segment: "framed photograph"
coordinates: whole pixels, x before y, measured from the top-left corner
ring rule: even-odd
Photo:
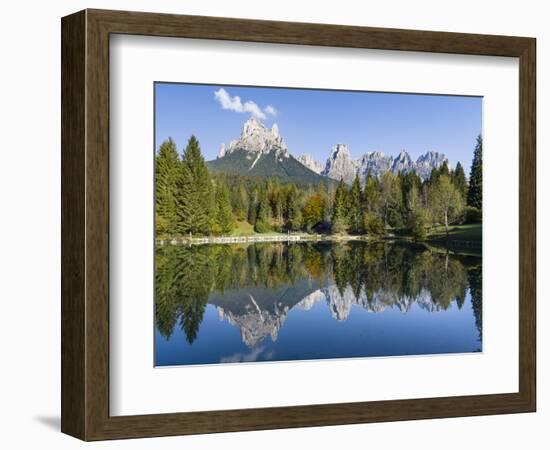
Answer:
[[[535,39],[529,38],[96,10],[87,10],[62,18],[62,431],[84,440],[113,439],[527,412],[536,409],[536,227]]]

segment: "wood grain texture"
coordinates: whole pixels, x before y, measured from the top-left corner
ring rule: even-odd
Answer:
[[[61,286],[62,296],[61,311],[62,315],[61,342],[62,364],[61,370],[62,402],[61,428],[63,432],[82,437],[85,431],[84,412],[86,407],[85,398],[85,316],[84,312],[85,292],[85,251],[84,246],[85,226],[84,187],[85,150],[85,12],[80,12],[62,19],[62,46],[61,50],[62,68],[61,112],[62,116],[61,142],[62,146],[61,171],[61,191],[62,195],[61,214],[62,245],[61,252]]]
[[[535,202],[536,136],[535,113],[535,40],[530,38],[357,27],[96,10],[86,10],[62,19],[62,355],[62,431],[85,440],[111,439],[359,423],[535,411],[536,402],[535,262],[536,256]],[[519,392],[504,394],[269,408],[238,410],[113,417],[109,416],[109,35],[115,33],[192,38],[359,48],[520,57],[520,206],[520,298],[520,315]]]

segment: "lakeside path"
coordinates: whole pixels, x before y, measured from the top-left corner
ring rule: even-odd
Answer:
[[[287,235],[283,234],[277,235],[261,235],[239,236],[219,236],[191,238],[187,237],[157,238],[156,241],[158,245],[180,245],[215,244],[238,243],[271,242],[285,242],[308,241],[324,241],[322,240],[337,241],[366,240],[370,238],[366,236],[338,235],[323,235],[291,234]]]
[[[283,242],[332,241],[336,242],[359,241],[384,241],[393,242],[397,241],[410,243],[414,242],[411,237],[388,234],[384,236],[355,235],[341,234],[308,234],[304,233],[288,234],[279,233],[275,234],[252,234],[240,236],[207,236],[203,237],[181,236],[157,238],[155,243],[160,246],[169,245],[190,245],[213,244],[237,244],[263,242]],[[481,224],[472,224],[452,227],[448,239],[441,229],[437,229],[424,240],[415,243],[421,243],[451,248],[468,248],[480,250],[482,246],[481,233]]]

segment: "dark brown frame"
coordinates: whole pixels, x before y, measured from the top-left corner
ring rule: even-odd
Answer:
[[[84,440],[97,440],[345,424],[525,412],[536,411],[536,138],[536,39],[530,38],[343,26],[98,10],[86,10],[62,18],[62,370],[62,431]],[[109,415],[109,51],[109,35],[115,33],[141,35],[393,50],[515,57],[519,58],[520,99],[518,107],[520,121],[519,256],[519,392],[501,394],[266,408],[114,417]]]

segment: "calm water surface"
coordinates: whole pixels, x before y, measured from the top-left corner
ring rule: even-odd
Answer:
[[[300,243],[279,243],[200,245],[189,247],[168,246],[158,248],[156,256],[156,303],[155,362],[156,366],[381,356],[476,352],[482,349],[481,257],[455,255],[419,246],[391,244],[304,242]]]

